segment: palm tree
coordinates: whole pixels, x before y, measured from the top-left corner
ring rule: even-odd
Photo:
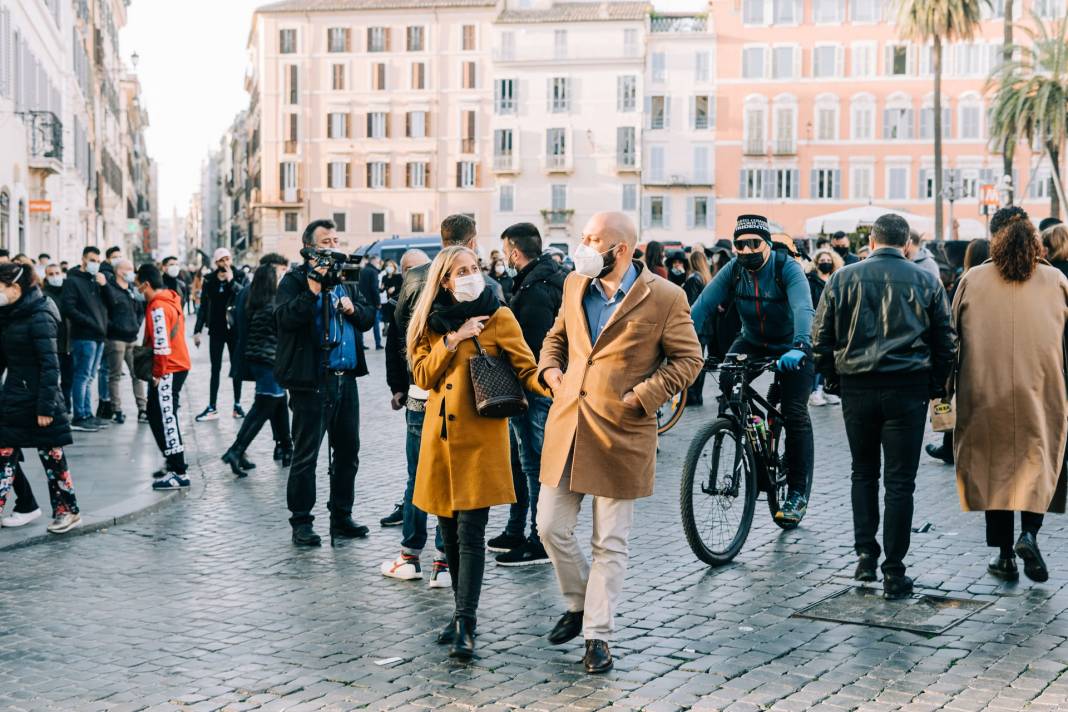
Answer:
[[[1004,22],[1002,59],[1003,65],[1012,62],[1013,50],[1013,26],[1014,0],[1004,0]],[[1011,180],[1013,173],[1014,156],[1016,141],[1005,141],[1002,145],[1003,175],[1009,177],[1008,188],[1006,192],[1007,205],[1013,205],[1016,187]]]
[[[932,42],[932,69],[934,77],[934,105],[933,110],[935,170],[934,198],[935,202],[935,241],[941,241],[943,236],[942,181],[942,130],[941,85],[943,44],[947,42],[972,40],[981,23],[982,5],[989,5],[989,0],[895,0],[897,11],[897,23],[902,39],[925,43]]]
[[[1029,41],[1023,45],[1013,45],[1014,59],[1002,66],[988,82],[988,89],[993,91],[991,118],[991,137],[997,144],[1006,145],[1026,138],[1032,146],[1040,145],[1048,155],[1057,189],[1050,193],[1050,214],[1058,218],[1060,210],[1061,173],[1060,160],[1068,127],[1068,16],[1049,23],[1033,13],[1031,25],[1022,28]]]

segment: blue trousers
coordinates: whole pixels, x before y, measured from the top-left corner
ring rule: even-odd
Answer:
[[[402,544],[402,553],[418,556],[425,547],[427,539],[427,514],[413,504],[413,499],[420,449],[423,424],[426,412],[406,409],[406,453],[408,476],[403,502]],[[439,558],[444,558],[444,545],[439,525],[435,533],[435,547],[440,554]]]
[[[531,532],[530,539],[538,539],[538,532],[536,522],[537,504],[540,491],[540,469],[545,425],[552,400],[527,391],[528,409],[524,415],[509,419],[510,435],[518,444],[520,468],[518,472],[513,467],[513,483],[516,494],[517,502],[510,506],[509,520],[505,530],[508,534],[523,536],[528,510],[530,521]]]
[[[92,415],[92,387],[94,379],[99,371],[104,349],[104,341],[76,339],[71,341],[71,347],[73,366],[73,382],[72,389],[73,415],[75,419],[85,418]]]

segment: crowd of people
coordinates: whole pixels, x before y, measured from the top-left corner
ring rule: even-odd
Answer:
[[[655,241],[640,246],[632,219],[615,212],[594,215],[572,255],[546,247],[535,224],[508,226],[488,260],[481,259],[475,222],[460,214],[441,222],[441,251],[432,256],[413,248],[394,261],[371,255],[353,275],[332,221],[315,219],[303,232],[300,265],[268,253],[252,274],[237,268],[225,247],[214,252],[212,268],[188,275],[173,258],[134,267],[119,248],[85,248],[79,265],[66,269],[49,258],[0,260],[0,509],[14,492],[15,508],[1,523],[17,527],[41,515],[21,467],[24,449],[36,449],[48,481],[55,534],[79,525],[79,509],[63,449],[76,431],[91,432],[126,421],[120,382],[129,373],[138,422],[148,422],[165,463],[154,475],[154,490],[183,489],[190,485],[178,410],[190,363],[185,319],[189,303],[196,304],[192,343],[199,348],[207,328],[210,365],[209,403],[195,421],[216,420],[225,351],[229,357],[233,417],[244,420],[222,459],[238,479],[257,467],[245,453],[264,426],[271,424],[275,460],[288,469],[287,502],[294,546],[321,546],[315,527],[317,465],[325,436],[329,459],[328,529],[331,542],[367,537],[370,528],[353,518],[360,447],[359,378],[369,375],[364,338],[383,351],[392,409],[405,411],[407,480],[397,484],[397,505],[379,524],[401,527],[400,552],[380,566],[384,577],[421,581],[430,514],[437,518],[428,585],[453,591],[454,613],[436,638],[457,659],[473,657],[487,548],[500,566],[553,565],[566,608],[547,638],[554,646],[585,637],[584,669],[593,674],[611,669],[614,619],[626,572],[636,501],[654,492],[658,407],[685,389],[690,404],[703,404],[705,359],[731,353],[771,358],[779,372],[788,492],[774,516],[785,525],[801,524],[827,473],[815,473],[811,407],[841,406],[852,459],[852,502],[857,581],[877,581],[880,563],[886,599],[908,598],[914,586],[907,570],[916,476],[931,400],[955,402],[956,428],[926,451],[956,467],[962,509],[985,511],[991,576],[1015,580],[1017,555],[1031,580],[1049,578],[1036,538],[1046,511],[1064,512],[1063,462],[1068,429],[1064,340],[1068,311],[1068,228],[1044,223],[1041,235],[1021,208],[1006,208],[991,219],[991,239],[971,242],[958,274],[894,213],[878,218],[860,251],[845,232],[817,241],[811,255],[760,215],[740,215],[731,240],[670,250]],[[575,536],[576,523],[587,498],[592,512],[591,560]],[[506,528],[487,539],[490,507],[509,505]],[[255,394],[247,416],[241,405],[243,382],[253,382]],[[1021,535],[1013,541],[1013,511],[1021,512]]]

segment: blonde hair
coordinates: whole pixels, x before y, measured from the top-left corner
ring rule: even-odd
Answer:
[[[831,259],[833,265],[832,274],[840,269],[844,266],[844,259],[834,251],[825,247],[816,251],[812,258],[812,263],[814,271],[818,271],[818,266],[819,258],[824,255],[828,255]]]
[[[1068,227],[1062,224],[1058,224],[1048,228],[1042,232],[1042,239],[1045,247],[1048,253],[1047,259],[1051,261],[1068,261]]]
[[[695,245],[689,257],[690,268],[693,272],[698,274],[704,282],[705,287],[712,282],[712,276],[708,259],[703,248],[698,249]]]
[[[463,254],[469,255],[478,263],[477,254],[471,249],[461,246],[451,246],[443,249],[431,263],[426,282],[419,296],[408,326],[406,337],[407,353],[410,360],[417,343],[427,330],[427,322],[434,302],[442,288],[442,284],[448,277],[457,258]]]

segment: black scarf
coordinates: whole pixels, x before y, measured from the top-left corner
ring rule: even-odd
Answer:
[[[466,302],[456,302],[447,290],[441,289],[433,302],[428,320],[428,327],[435,332],[443,335],[458,329],[470,318],[482,316],[492,316],[501,305],[491,289],[487,286],[477,300]]]

